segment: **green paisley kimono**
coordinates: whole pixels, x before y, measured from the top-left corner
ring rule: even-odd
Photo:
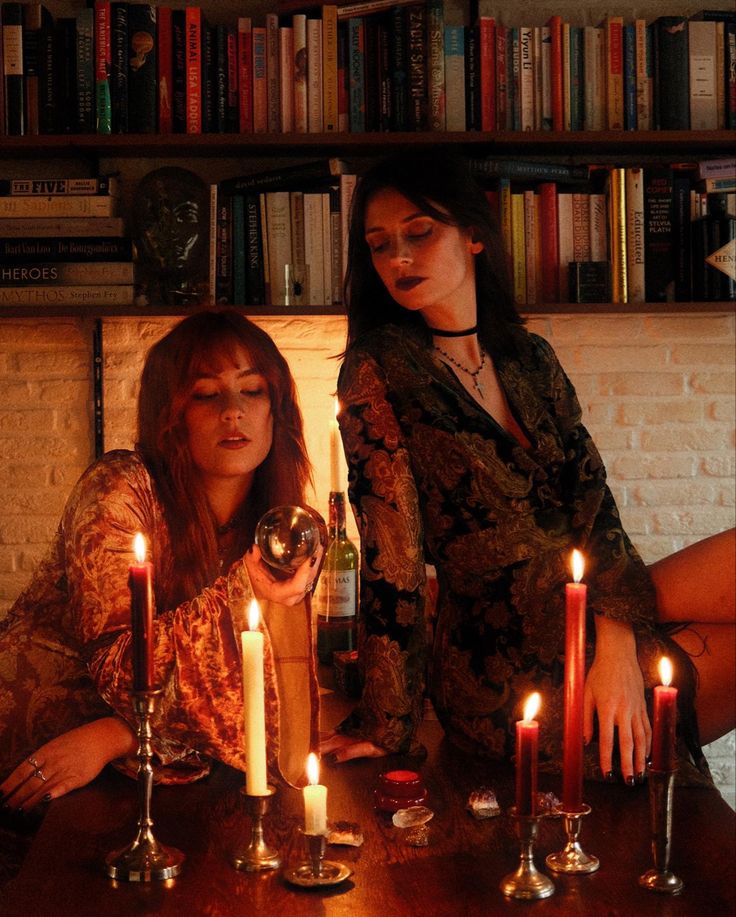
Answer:
[[[520,718],[524,698],[534,689],[542,693],[540,753],[550,763],[561,760],[564,654],[564,594],[573,546],[585,554],[588,591],[588,665],[594,649],[593,613],[633,624],[647,688],[657,683],[656,662],[664,640],[680,675],[682,701],[692,710],[692,669],[683,653],[655,630],[655,593],[646,568],[624,532],[599,453],[583,424],[575,392],[546,341],[519,328],[516,333],[519,358],[497,360],[499,379],[515,417],[531,444],[527,450],[470,397],[455,375],[416,331],[390,326],[367,334],[348,350],[339,378],[340,426],[350,470],[349,491],[361,536],[362,550],[359,649],[365,687],[360,704],[340,729],[361,735],[392,751],[413,750],[425,689],[448,736],[459,745],[498,759],[513,754],[513,722]],[[426,564],[434,566],[439,587],[434,621],[426,615]]]
[[[18,763],[49,739],[95,718],[117,714],[133,726],[129,573],[134,533],[145,534],[154,568],[155,615],[154,652],[156,679],[163,689],[152,721],[154,749],[158,762],[156,781],[175,783],[194,779],[208,772],[211,758],[244,770],[244,733],[240,631],[247,629],[246,611],[253,594],[244,561],[238,559],[198,595],[176,607],[167,607],[161,596],[170,594],[173,561],[168,527],[150,473],[137,453],[122,450],[108,453],[85,472],[67,502],[56,537],[30,583],[0,623],[0,777],[4,778]],[[318,742],[318,693],[311,643],[310,615],[305,603],[292,608],[263,602],[265,641],[265,679],[269,769],[274,776],[301,782],[306,755]]]

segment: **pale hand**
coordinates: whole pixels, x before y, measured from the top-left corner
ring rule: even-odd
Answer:
[[[314,554],[297,568],[294,574],[287,579],[277,577],[261,558],[261,551],[254,545],[245,555],[244,559],[255,595],[258,600],[271,601],[288,606],[296,605],[302,602],[307,594],[312,592],[316,581],[324,551],[322,545],[318,546]]]
[[[342,763],[351,759],[369,757],[382,757],[388,755],[387,751],[371,742],[361,738],[342,735],[333,732],[320,740],[320,754],[325,757],[331,763]]]
[[[123,720],[115,717],[105,717],[71,730],[42,745],[29,757],[37,763],[37,769],[26,758],[0,785],[0,801],[12,809],[28,811],[42,802],[48,802],[88,783],[95,778],[106,764],[115,759],[135,752],[137,743],[134,732]]]
[[[615,727],[618,731],[621,770],[624,780],[630,784],[645,774],[647,757],[651,747],[651,730],[644,697],[644,682],[637,658],[635,639],[630,625],[596,616],[596,654],[585,683],[584,716],[584,733],[587,743],[593,732],[593,714],[597,713],[598,721],[600,766],[604,775],[608,776],[612,771],[612,761]]]

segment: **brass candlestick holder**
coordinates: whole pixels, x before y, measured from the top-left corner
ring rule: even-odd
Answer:
[[[584,803],[582,809],[574,812],[565,810],[561,807],[557,807],[553,814],[563,816],[567,842],[563,850],[546,856],[546,864],[552,870],[559,873],[576,874],[587,874],[595,872],[600,867],[600,862],[597,857],[585,853],[579,842],[582,818],[591,812],[591,807]]]
[[[348,878],[352,873],[352,869],[345,864],[329,860],[325,860],[326,838],[325,834],[305,834],[308,861],[296,867],[289,869],[285,874],[285,878],[293,884],[305,887],[325,886],[338,884]]]
[[[141,882],[173,878],[179,874],[186,855],[177,849],[160,844],[153,835],[153,821],[150,813],[153,778],[151,738],[152,734],[150,722],[161,689],[134,691],[133,700],[134,708],[138,718],[137,738],[139,813],[137,834],[133,841],[126,847],[111,853],[106,857],[106,872],[111,878]]]
[[[647,871],[639,879],[639,884],[643,887],[656,892],[671,894],[678,894],[684,887],[684,882],[669,869],[672,825],[673,792],[675,771],[656,771],[650,769],[648,775],[649,785],[650,823],[654,868]]]
[[[516,822],[516,832],[520,842],[520,863],[518,869],[504,878],[500,884],[501,891],[506,896],[524,900],[534,900],[549,897],[554,893],[555,887],[550,879],[538,871],[534,863],[533,850],[541,816],[519,816],[513,808],[510,813]]]
[[[281,866],[281,859],[278,852],[265,843],[263,829],[263,822],[270,806],[271,799],[276,793],[275,787],[269,785],[267,795],[258,796],[246,794],[244,787],[241,792],[245,795],[248,810],[252,820],[252,826],[250,842],[244,850],[234,852],[232,862],[236,869],[250,872],[275,869]]]

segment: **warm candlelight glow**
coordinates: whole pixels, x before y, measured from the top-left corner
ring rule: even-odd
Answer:
[[[524,723],[529,723],[534,719],[540,708],[541,702],[541,698],[539,692],[535,692],[530,695],[525,704],[523,719]]]
[[[661,683],[665,686],[670,686],[672,679],[672,664],[668,657],[661,657],[659,664],[659,671]]]
[[[337,397],[335,397],[334,400],[334,414],[336,420],[339,412],[339,401]]]
[[[572,567],[573,579],[575,583],[579,583],[582,579],[584,572],[584,559],[582,553],[575,548],[572,553]]]
[[[257,600],[255,598],[251,600],[248,611],[248,627],[250,631],[254,631],[258,630],[260,619],[260,608]]]
[[[308,756],[306,765],[308,781],[310,785],[317,785],[319,782],[319,763],[316,754],[310,753]]]
[[[133,544],[134,546],[134,552],[138,563],[141,564],[145,562],[146,556],[146,543],[143,535],[140,532],[135,535]]]

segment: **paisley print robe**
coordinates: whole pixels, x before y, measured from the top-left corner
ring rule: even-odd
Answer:
[[[135,725],[131,697],[132,680],[129,575],[134,533],[144,533],[155,572],[154,588],[166,586],[173,564],[168,528],[151,477],[138,454],[121,450],[107,454],[84,473],[68,501],[55,539],[31,581],[0,624],[0,775],[4,776],[43,742],[89,720],[114,713]],[[156,678],[163,690],[152,722],[154,750],[161,765],[155,778],[163,782],[190,780],[207,773],[211,757],[244,770],[244,736],[240,632],[247,628],[246,614],[252,591],[245,565],[241,558],[197,596],[175,608],[156,607],[154,632]],[[283,765],[288,758],[302,769],[308,751],[316,746],[318,729],[317,690],[308,611],[303,604],[291,609],[265,604],[266,660],[266,709],[270,773],[294,781],[302,775]],[[270,640],[269,618],[281,641]],[[292,747],[296,738],[303,744],[298,752]],[[288,611],[288,628],[281,622]]]
[[[658,681],[655,663],[664,639],[655,629],[655,593],[646,568],[623,529],[599,453],[583,424],[575,392],[546,340],[517,329],[518,358],[497,360],[499,379],[514,415],[531,444],[525,449],[470,397],[456,376],[415,331],[391,326],[365,335],[348,350],[339,378],[340,426],[350,470],[348,487],[362,542],[359,652],[365,686],[362,700],[340,730],[369,738],[392,752],[414,750],[425,689],[448,736],[457,743],[494,758],[513,754],[513,722],[520,717],[524,698],[534,689],[542,693],[540,752],[550,762],[560,760],[564,661],[564,590],[573,546],[585,554],[588,591],[588,665],[594,652],[593,613],[631,623],[637,635],[641,663],[648,688]],[[434,566],[439,584],[435,618],[425,616],[426,565]],[[692,677],[691,667],[671,640],[667,649],[683,663],[676,668]],[[682,692],[684,702],[692,701],[692,685]]]

